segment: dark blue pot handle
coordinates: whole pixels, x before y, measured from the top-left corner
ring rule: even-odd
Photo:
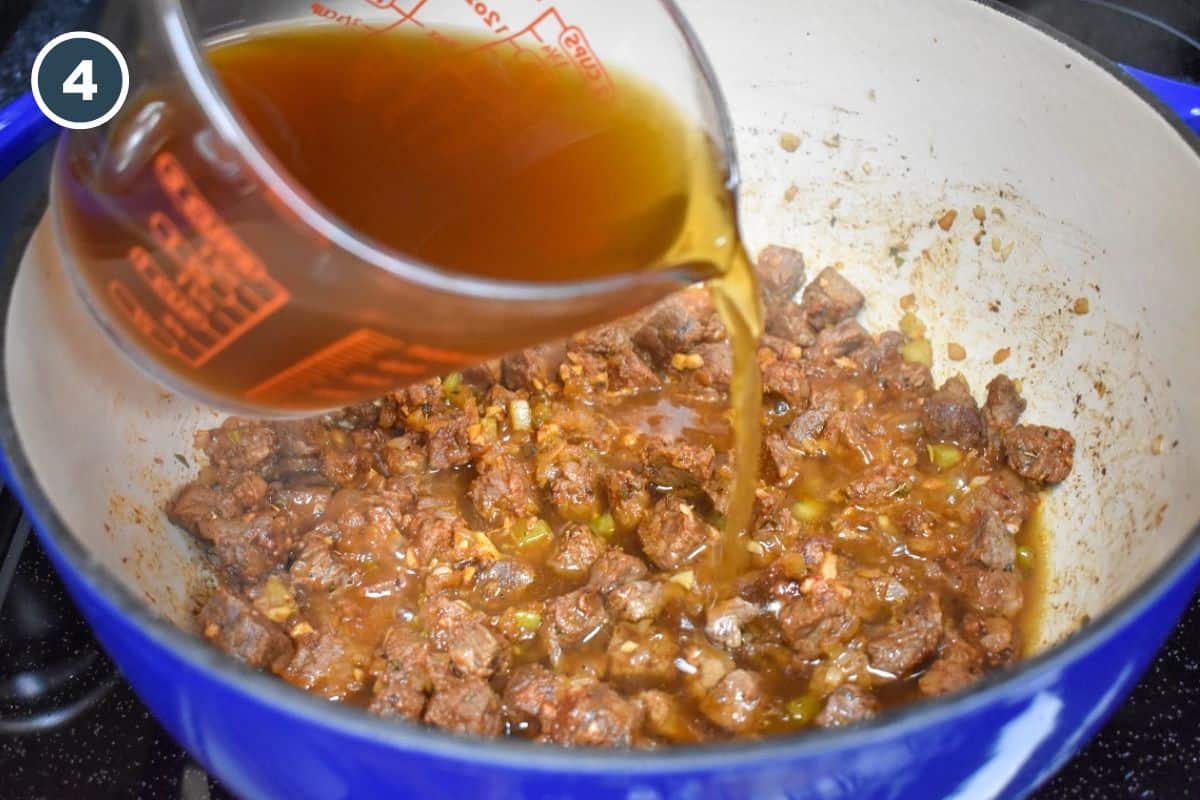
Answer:
[[[1180,117],[1195,133],[1200,134],[1200,85],[1166,78],[1121,64],[1123,70],[1157,96],[1169,109]]]
[[[0,180],[14,168],[43,144],[55,135],[59,128],[43,114],[37,105],[31,92],[27,92],[7,105],[0,108]]]
[[[4,176],[57,132],[57,127],[40,112],[30,92],[0,109],[0,179]],[[1200,85],[1169,79],[1131,67],[1122,65],[1125,71],[1153,93],[1195,132],[1200,135]]]

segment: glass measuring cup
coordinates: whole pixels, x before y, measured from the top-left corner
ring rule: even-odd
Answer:
[[[101,128],[65,135],[57,153],[52,205],[64,258],[87,304],[103,328],[129,356],[163,383],[224,408],[263,415],[308,413],[372,399],[391,389],[624,315],[688,283],[713,275],[737,245],[736,230],[716,231],[708,242],[687,236],[686,216],[713,216],[711,207],[732,206],[736,176],[729,125],[717,86],[694,36],[671,1],[622,0],[601,4],[569,0],[331,0],[319,3],[280,0],[250,4],[212,0],[187,8],[178,0],[141,0],[109,6],[99,28],[126,53],[132,81],[127,105]],[[717,190],[688,196],[679,236],[640,268],[579,280],[518,281],[459,272],[391,250],[341,221],[288,172],[234,106],[205,56],[206,46],[283,25],[337,26],[361,32],[365,48],[376,38],[403,29],[452,41],[464,30],[482,47],[497,47],[554,75],[569,75],[596,88],[596,103],[619,88],[611,78],[618,71],[634,74],[670,101],[711,146],[709,158],[698,159],[697,183]],[[438,83],[427,96],[431,109],[454,100],[469,87]],[[370,173],[346,178],[368,183]]]

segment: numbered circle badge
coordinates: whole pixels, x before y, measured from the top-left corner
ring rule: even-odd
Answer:
[[[42,111],[49,119],[66,128],[79,130],[97,127],[108,121],[119,111],[127,96],[129,88],[128,66],[122,54],[112,42],[96,33],[84,31],[74,31],[57,36],[44,46],[35,59],[32,71],[32,89],[35,100]]]

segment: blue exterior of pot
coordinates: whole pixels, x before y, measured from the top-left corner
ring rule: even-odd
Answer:
[[[1025,796],[1058,769],[1088,740],[1128,694],[1182,613],[1200,579],[1200,547],[1173,564],[1133,601],[1051,652],[964,694],[914,706],[871,725],[746,745],[652,753],[573,752],[518,742],[481,742],[455,738],[403,723],[390,723],[388,735],[358,711],[311,698],[273,678],[241,669],[232,681],[226,658],[199,642],[184,649],[165,638],[167,623],[147,625],[79,568],[80,553],[70,553],[29,499],[43,544],[95,632],[148,707],[180,743],[235,793],[250,798],[480,797],[507,798],[570,797],[691,800],[695,798],[973,798]]]

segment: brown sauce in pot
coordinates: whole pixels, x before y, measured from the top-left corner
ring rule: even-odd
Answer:
[[[755,355],[763,373],[759,475],[740,567],[712,566],[734,479],[728,397],[730,349],[707,295],[691,290],[631,319],[307,423],[228,422],[198,439],[211,464],[172,502],[171,517],[212,546],[222,585],[199,613],[201,630],[214,644],[309,691],[382,714],[479,735],[520,735],[565,745],[652,746],[759,736],[864,720],[892,706],[958,689],[1019,659],[1038,556],[1029,538],[1042,486],[1062,479],[1070,469],[1073,444],[1068,433],[1019,422],[1024,406],[1012,381],[997,376],[980,407],[960,377],[934,385],[925,341],[892,331],[871,335],[854,320],[864,298],[833,269],[823,271],[792,301],[802,278],[799,253],[773,247],[758,260],[768,331]]]

